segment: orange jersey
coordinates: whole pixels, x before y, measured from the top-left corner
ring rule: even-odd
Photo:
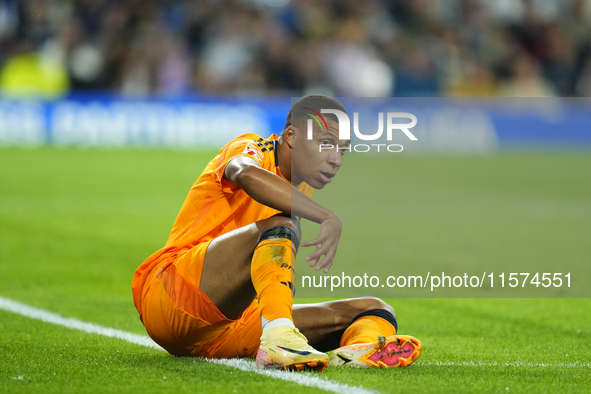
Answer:
[[[241,188],[224,177],[225,168],[229,161],[238,156],[245,156],[255,160],[265,169],[285,179],[281,173],[276,155],[277,135],[273,134],[268,140],[250,133],[236,138],[222,148],[214,159],[210,161],[190,190],[176,219],[166,245],[147,259],[136,271],[132,284],[134,302],[139,312],[142,295],[146,290],[143,285],[149,282],[150,272],[167,256],[182,250],[189,249],[201,243],[209,241],[228,232],[275,215],[278,211],[257,202],[244,192]],[[314,189],[304,183],[297,188],[311,197]]]

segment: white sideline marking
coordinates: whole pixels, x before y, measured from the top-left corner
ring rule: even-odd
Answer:
[[[66,318],[54,313],[49,312],[45,310],[29,306],[25,304],[2,297],[0,297],[0,308],[5,310],[31,318],[77,330],[83,331],[87,333],[96,334],[121,339],[136,344],[157,349],[164,350],[149,337],[123,331],[86,322],[71,318]]]
[[[66,318],[54,313],[2,297],[0,297],[0,309],[4,310],[42,321],[86,332],[124,340],[131,343],[156,349],[164,350],[149,337],[81,321],[73,318]],[[201,359],[210,362],[236,368],[243,371],[256,373],[278,379],[337,393],[373,394],[377,392],[358,387],[336,383],[319,377],[298,373],[287,372],[275,370],[263,370],[257,369],[254,362],[238,359]],[[591,367],[591,363],[542,363],[520,362],[442,362],[438,361],[430,362],[423,362],[419,361],[414,363],[415,366],[457,366],[480,367],[493,367],[497,366],[506,367],[564,367],[568,368],[579,367]]]
[[[86,332],[124,340],[131,343],[156,349],[164,350],[149,337],[78,320],[73,318],[66,318],[54,313],[2,297],[0,297],[0,309],[4,310],[42,321]],[[342,384],[318,377],[300,373],[271,370],[259,370],[254,363],[241,359],[201,359],[214,363],[236,368],[243,371],[256,373],[277,379],[292,382],[300,385],[317,388],[336,393],[375,394],[377,392],[359,387]]]

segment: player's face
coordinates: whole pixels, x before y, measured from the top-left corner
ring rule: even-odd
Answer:
[[[324,127],[320,128],[318,124],[314,124],[313,135],[312,139],[307,139],[307,130],[301,127],[295,130],[293,140],[292,161],[292,181],[303,181],[315,189],[322,189],[326,185],[332,181],[342,164],[344,155],[348,151],[350,140],[338,140],[339,128],[337,122],[327,119],[328,131]],[[297,179],[293,179],[294,174]]]

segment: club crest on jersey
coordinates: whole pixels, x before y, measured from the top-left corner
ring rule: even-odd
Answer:
[[[243,152],[243,153],[253,157],[254,158],[259,162],[263,160],[263,155],[253,144],[249,143],[248,143],[245,148]]]

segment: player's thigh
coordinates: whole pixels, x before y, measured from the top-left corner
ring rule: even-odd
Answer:
[[[220,236],[211,241],[205,254],[202,274],[200,284],[200,288],[225,315],[230,318],[237,318],[250,304],[256,295],[251,278],[251,264],[254,251],[263,232],[275,227],[282,226],[288,227],[295,231],[297,237],[300,237],[299,218],[286,215],[276,215],[271,217],[234,230]]]
[[[199,288],[199,280],[207,243],[197,245],[189,250],[183,250],[171,256],[165,260],[154,269],[154,274],[143,293],[142,308],[142,321],[151,337],[159,344],[173,355],[184,356],[197,354],[205,357],[210,356],[217,346],[221,346],[230,330],[225,329],[233,324],[234,320],[226,318]]]
[[[260,318],[260,306],[255,299],[236,321],[230,324],[224,334],[229,337],[225,340],[221,341],[221,345],[215,347],[211,357],[216,358],[251,357],[255,357],[260,345],[260,338],[262,334],[262,328]]]

